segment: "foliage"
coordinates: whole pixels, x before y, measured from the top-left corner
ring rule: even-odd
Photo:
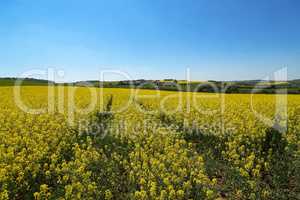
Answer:
[[[193,101],[190,93],[162,92],[158,98],[153,97],[154,91],[142,90],[136,94],[135,99],[124,111],[116,112],[129,101],[130,93],[128,89],[103,89],[103,93],[98,89],[98,95],[104,97],[103,102],[99,101],[93,112],[89,114],[74,113],[75,124],[69,124],[68,92],[72,87],[53,87],[57,95],[62,88],[64,95],[63,100],[55,98],[55,111],[38,114],[29,114],[19,109],[15,104],[12,87],[1,87],[0,93],[0,199],[174,199],[300,199],[300,96],[288,95],[288,113],[287,130],[282,132],[277,127],[280,123],[275,114],[275,96],[256,94],[253,98],[253,109],[273,120],[274,126],[270,127],[266,125],[252,112],[250,95],[232,94],[217,95],[197,93],[198,100]],[[22,98],[25,104],[34,108],[43,108],[47,106],[48,87],[24,87],[22,89]],[[87,88],[79,88],[75,94],[76,107],[85,108],[90,101],[89,92]],[[170,97],[161,107],[162,99],[170,95],[182,95],[183,101]],[[223,96],[225,105],[222,110],[221,100]],[[142,98],[142,95],[152,95],[152,98]],[[64,110],[58,110],[62,101]],[[187,108],[189,102],[191,107]]]

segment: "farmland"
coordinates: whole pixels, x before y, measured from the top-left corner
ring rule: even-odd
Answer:
[[[0,199],[162,199],[296,199],[300,197],[300,95],[286,95],[286,110],[277,104],[278,99],[285,100],[285,95],[259,94],[217,94],[109,88],[81,88],[58,86],[53,87],[39,86],[22,86],[19,91],[20,97],[16,100],[16,95],[13,87],[0,87]],[[22,101],[23,109],[18,106],[18,100]]]

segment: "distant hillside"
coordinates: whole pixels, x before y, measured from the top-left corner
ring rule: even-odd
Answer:
[[[101,82],[94,80],[78,82],[73,83],[73,85],[80,86],[85,86],[92,85],[96,87],[115,88],[123,88],[136,87],[146,89],[156,89],[174,91],[185,91],[208,92],[215,92],[238,93],[256,93],[273,94],[279,92],[284,92],[285,88],[289,94],[300,94],[300,80],[282,81],[251,80],[233,81],[215,81],[211,80],[207,81],[195,81],[187,82],[189,81],[171,79],[161,80],[148,80],[140,79],[138,80],[133,80],[113,81]],[[222,88],[226,88],[225,92]]]
[[[280,90],[287,89],[288,93],[293,94],[300,94],[300,79],[287,81],[275,81],[255,80],[233,81],[212,81],[214,80],[206,81],[193,81],[189,82],[184,80],[167,79],[163,80],[147,80],[141,79],[137,80],[109,81],[100,82],[96,80],[81,81],[70,83],[57,83],[46,80],[37,79],[29,78],[22,79],[18,78],[0,78],[0,86],[13,86],[17,80],[22,80],[22,85],[27,86],[44,86],[50,84],[72,86],[89,86],[109,88],[131,88],[156,89],[172,91],[185,91],[208,92],[215,92],[238,93],[263,93],[272,94],[277,92]],[[226,87],[226,91],[222,90]]]
[[[288,82],[291,84],[296,84],[300,86],[300,79],[295,79],[297,80],[292,80]]]
[[[0,78],[0,86],[14,86],[17,80],[18,81],[22,81],[22,85],[27,86],[42,86],[47,85],[51,83],[51,84],[55,84],[54,82],[46,80],[39,79],[27,78],[22,79],[20,78]]]

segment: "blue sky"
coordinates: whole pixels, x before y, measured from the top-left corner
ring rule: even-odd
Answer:
[[[266,76],[283,67],[287,67],[289,79],[300,78],[300,0],[294,0],[146,0],[50,0],[0,0],[0,76],[19,76],[27,70],[52,68],[65,71],[65,80],[70,81],[76,80],[99,79],[100,70],[112,69],[124,71],[134,78],[160,79],[167,78],[185,79],[185,69],[189,66],[191,73],[191,78],[195,80],[227,80],[258,79]],[[108,75],[108,79],[116,79],[116,77]]]

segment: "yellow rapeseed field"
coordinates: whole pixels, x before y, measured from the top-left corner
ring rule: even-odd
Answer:
[[[0,199],[146,199],[156,200],[192,199],[300,199],[300,95],[234,94],[219,94],[176,92],[145,90],[87,88],[32,86],[24,86],[17,90],[12,87],[0,87]]]

